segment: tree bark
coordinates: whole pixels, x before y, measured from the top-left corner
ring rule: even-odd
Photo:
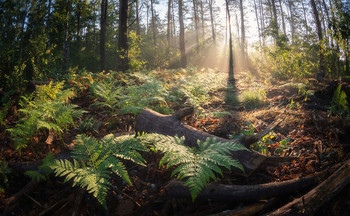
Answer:
[[[125,71],[129,69],[128,48],[128,0],[121,0],[119,6],[119,36],[118,40],[119,60],[119,68],[121,71]]]
[[[267,215],[273,216],[282,215],[314,215],[321,206],[331,199],[341,191],[345,187],[350,184],[350,160],[349,160],[327,179],[315,188],[303,196],[280,208]]]
[[[317,8],[314,0],[310,0],[310,1],[312,8],[316,25],[317,32],[319,41],[319,69],[320,73],[325,73],[324,61],[324,57],[322,45],[323,38],[321,25]]]
[[[209,4],[210,16],[211,25],[212,35],[213,43],[216,44],[216,40],[215,29],[214,24],[213,9],[213,0],[209,0]]]
[[[105,44],[106,34],[106,30],[107,14],[108,0],[102,0],[101,3],[101,10],[100,29],[100,69],[101,71],[105,71],[106,70],[105,53]]]
[[[230,185],[216,184],[214,183],[210,184],[204,189],[200,192],[197,198],[197,201],[207,201],[209,198],[211,201],[232,202],[242,202],[247,201],[251,202],[274,197],[284,196],[288,196],[294,194],[303,192],[322,182],[324,180],[334,172],[334,168],[310,176],[288,180],[281,182],[276,182],[263,184],[253,185]],[[176,181],[172,181],[166,187],[170,193],[170,197],[183,198],[191,198],[188,188],[181,182]]]
[[[195,28],[195,32],[196,42],[195,47],[198,54],[199,52],[199,40],[198,25],[198,20],[197,7],[197,3],[196,1],[198,0],[192,0],[193,6],[194,18]]]
[[[170,45],[171,31],[172,27],[171,26],[171,6],[172,0],[168,0],[168,6],[167,23],[167,54],[168,62],[170,57],[169,55],[170,53]]]
[[[156,20],[154,12],[154,0],[149,1],[151,2],[151,22],[153,35],[153,39],[154,45],[155,53],[157,53],[157,46],[156,33],[157,35],[156,28]]]
[[[243,63],[244,65],[245,63],[245,52],[246,54],[245,49],[245,31],[244,18],[243,1],[244,0],[240,0],[240,6],[239,4],[241,16],[241,52]]]
[[[234,68],[233,55],[232,38],[231,24],[231,20],[229,6],[228,0],[225,0],[226,4],[226,13],[228,18],[229,34],[229,69],[228,67],[229,78],[228,82],[232,84],[234,83]]]
[[[282,20],[282,24],[283,30],[284,35],[286,35],[286,29],[284,16],[282,4],[281,0],[279,0],[280,11]]]
[[[179,120],[184,115],[173,114],[175,115],[163,115],[149,109],[145,109],[138,117],[136,120],[135,129],[136,132],[158,133],[160,134],[174,136],[185,136],[185,144],[191,147],[197,147],[197,140],[205,140],[210,137],[211,138],[215,138],[221,142],[229,142],[234,140],[229,140],[222,138],[197,130],[191,126],[182,124]],[[242,171],[236,168],[231,170],[239,175],[245,175],[249,176],[253,172],[262,165],[264,164],[268,165],[272,163],[280,163],[287,162],[292,160],[292,158],[268,157],[252,150],[250,151],[240,151],[232,152],[232,157],[238,160],[244,166],[245,174],[242,173]],[[236,142],[241,142],[242,145],[248,146],[256,141],[255,137],[259,137],[267,131],[263,131],[262,134],[258,134],[253,137],[249,137],[246,139],[236,140]]]
[[[179,10],[179,19],[180,35],[179,40],[181,56],[181,66],[182,68],[186,68],[187,66],[186,52],[185,47],[185,33],[184,29],[183,12],[183,1],[181,0],[179,0],[178,4]]]
[[[136,35],[139,36],[140,36],[140,26],[139,11],[139,0],[136,0]]]
[[[262,44],[261,39],[262,41],[261,36],[262,38],[260,24],[259,19],[257,7],[256,0],[254,0],[254,7],[256,19],[257,23],[258,31],[259,40],[260,48],[261,51]]]

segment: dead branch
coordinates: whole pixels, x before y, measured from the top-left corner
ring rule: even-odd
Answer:
[[[335,170],[337,166],[325,171],[310,176],[279,182],[255,185],[232,185],[214,184],[210,184],[204,189],[200,193],[197,198],[198,201],[204,201],[209,199],[213,201],[230,202],[253,201],[257,201],[274,197],[283,196],[287,196],[298,193],[298,192],[302,192],[316,185],[324,180]],[[169,192],[171,197],[180,198],[191,198],[190,193],[187,187],[182,184],[184,183],[177,181],[173,181],[167,185],[167,189]]]
[[[136,120],[135,129],[136,132],[158,133],[160,134],[174,136],[185,136],[185,144],[191,147],[197,146],[197,140],[205,140],[210,137],[211,138],[216,138],[218,141],[225,142],[233,141],[218,137],[211,134],[200,131],[188,125],[182,124],[178,119],[178,115],[163,115],[152,110],[146,109],[138,116]],[[252,151],[238,151],[232,152],[232,157],[238,160],[243,166],[245,171],[245,175],[248,176],[252,173],[264,163],[283,162],[288,162],[296,158],[278,157],[269,157],[261,154],[255,151],[251,150]],[[260,133],[249,138],[240,140],[241,144],[248,146],[252,144],[258,140],[276,127],[281,121],[278,121],[272,125],[272,126]],[[242,175],[242,171],[235,167],[232,171],[238,175]]]
[[[324,181],[315,188],[303,196],[268,214],[269,215],[314,215],[319,208],[324,204],[335,196],[344,188],[350,183],[350,160],[348,160],[340,168]]]

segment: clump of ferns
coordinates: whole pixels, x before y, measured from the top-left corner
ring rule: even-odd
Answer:
[[[19,111],[21,115],[19,120],[14,128],[7,129],[9,131],[15,148],[20,154],[22,149],[32,143],[32,138],[37,135],[44,134],[42,135],[57,134],[63,145],[62,133],[67,130],[70,125],[74,125],[74,118],[80,118],[85,111],[76,108],[79,106],[69,103],[69,99],[75,95],[70,89],[63,90],[63,81],[55,85],[51,82],[51,84],[39,86],[35,92],[27,97],[23,96],[22,97],[19,103],[20,107]]]
[[[144,108],[150,108],[154,110],[164,114],[168,114],[172,111],[169,107],[166,99],[168,98],[169,92],[162,82],[150,77],[138,75],[142,78],[139,79],[144,82],[141,84],[128,86],[125,90],[125,92],[121,98],[120,105],[121,110],[120,111],[121,114],[132,114],[136,115],[140,113]]]
[[[157,135],[153,135],[154,149],[165,153],[158,166],[163,164],[167,164],[166,168],[169,168],[173,166],[177,166],[176,169],[172,172],[172,176],[177,175],[177,178],[185,181],[184,185],[188,187],[193,201],[194,201],[202,189],[207,186],[211,179],[215,181],[217,180],[215,173],[220,174],[223,178],[223,174],[220,167],[224,167],[229,170],[233,167],[236,167],[244,171],[244,170],[241,164],[230,156],[233,151],[248,150],[243,146],[234,142],[219,142],[214,138],[209,138],[204,141],[198,141],[198,148],[185,146],[185,137],[178,138],[177,136],[173,137]]]
[[[94,83],[91,88],[93,95],[97,97],[97,100],[91,105],[95,106],[97,106],[107,109],[104,111],[112,115],[116,114],[119,107],[120,98],[122,93],[122,87],[120,87],[116,86],[113,82],[109,82],[108,80],[104,80],[104,81],[98,83]]]
[[[127,136],[115,137],[111,134],[106,136],[99,141],[93,137],[82,134],[77,136],[75,143],[75,148],[73,151],[73,162],[66,160],[57,160],[50,166],[57,176],[65,177],[65,182],[72,181],[74,186],[78,186],[85,189],[95,197],[104,208],[107,208],[106,201],[108,190],[111,185],[110,179],[111,181],[112,174],[116,174],[126,182],[131,185],[131,182],[127,171],[123,161],[126,160],[131,161],[144,167],[146,162],[138,151],[148,151],[148,149],[142,142],[140,138],[135,138],[132,136]]]

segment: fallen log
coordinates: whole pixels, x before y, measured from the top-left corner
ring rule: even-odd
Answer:
[[[280,215],[314,215],[320,207],[339,193],[345,187],[350,184],[350,160],[349,160],[329,177],[315,188],[303,196],[268,214],[269,216]]]
[[[181,113],[187,114],[191,112],[178,112],[172,115],[163,115],[154,111],[146,108],[136,119],[135,130],[138,133],[146,132],[147,133],[156,133],[173,136],[185,136],[185,144],[191,147],[197,147],[197,140],[205,140],[208,138],[215,138],[219,141],[224,142],[234,141],[229,140],[206,133],[184,124],[180,121],[183,116]],[[243,165],[245,172],[244,176],[248,176],[251,174],[264,163],[270,164],[276,162],[280,163],[292,161],[297,158],[279,157],[273,157],[264,155],[252,150],[250,151],[238,151],[232,152],[232,157],[237,160]],[[252,136],[235,141],[240,143],[245,146],[249,146],[264,136],[276,127],[281,121],[276,121],[272,126],[260,133]],[[233,172],[242,176],[242,171],[237,168],[233,168]]]
[[[204,189],[200,192],[197,198],[198,201],[205,201],[209,199],[212,201],[229,202],[231,203],[236,202],[250,201],[249,202],[262,200],[274,197],[284,196],[288,196],[299,192],[303,192],[309,189],[318,184],[324,180],[340,166],[336,166],[329,169],[315,174],[311,176],[301,177],[303,178],[297,178],[281,182],[268,183],[264,184],[252,185],[232,185],[214,184],[210,184]],[[169,195],[174,198],[191,198],[190,193],[187,187],[182,184],[184,183],[177,181],[172,181],[166,187],[169,192]]]

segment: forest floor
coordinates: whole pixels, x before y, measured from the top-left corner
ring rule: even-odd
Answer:
[[[226,171],[223,178],[218,178],[217,182],[223,184],[250,185],[283,181],[311,175],[317,172],[323,171],[350,158],[350,123],[349,118],[329,111],[337,84],[327,81],[320,83],[312,79],[297,83],[290,80],[284,81],[268,81],[239,73],[236,77],[235,89],[222,88],[210,93],[211,100],[201,107],[207,111],[214,112],[229,112],[231,115],[204,117],[198,114],[194,114],[185,118],[184,123],[198,129],[227,139],[245,134],[252,134],[260,132],[277,120],[283,121],[260,141],[251,148],[272,156],[277,155],[285,157],[297,157],[297,159],[285,164],[277,164],[259,169],[247,178],[232,175]],[[158,166],[161,154],[144,153],[143,155],[147,162],[147,167],[140,167],[126,163],[133,186],[126,185],[117,177],[113,177],[113,185],[108,193],[107,201],[108,211],[104,210],[91,195],[77,187],[72,187],[70,182],[64,184],[62,178],[51,176],[47,180],[31,186],[31,190],[27,190],[17,201],[8,206],[8,200],[15,194],[31,182],[30,178],[15,172],[8,173],[11,169],[2,164],[2,176],[7,175],[8,186],[4,192],[0,193],[0,206],[2,210],[7,209],[10,215],[233,215],[236,210],[254,204],[254,202],[228,202],[197,201],[193,202],[189,199],[177,199],[169,196],[166,185],[172,180],[170,170]],[[108,124],[109,117],[102,109],[91,105],[94,99],[86,96],[81,96],[71,101],[88,112],[83,118],[92,116],[103,124],[97,130],[86,133],[99,138],[111,133],[116,135],[133,134],[135,117],[131,115],[121,115],[116,118],[112,128]],[[3,126],[0,131],[0,158],[9,165],[25,161],[29,162],[41,159],[50,151],[56,154],[66,150],[57,139],[45,145],[35,145],[23,151],[20,156],[13,147],[8,133]],[[347,215],[350,211],[350,184],[332,199],[321,207],[316,215]],[[306,193],[304,192],[292,196],[278,197],[279,201],[255,214],[265,214],[279,207]],[[74,147],[73,139],[80,131],[73,128],[62,136],[69,149]],[[12,107],[13,114],[8,115],[6,121],[8,127],[13,126],[17,120],[16,113],[18,108]],[[246,103],[238,104],[234,103],[235,98],[247,91],[245,98]],[[248,98],[258,94],[263,97],[262,103]],[[349,95],[350,85],[343,82],[344,91]],[[37,143],[45,142],[46,137],[36,137]],[[181,108],[174,106],[175,110]]]

